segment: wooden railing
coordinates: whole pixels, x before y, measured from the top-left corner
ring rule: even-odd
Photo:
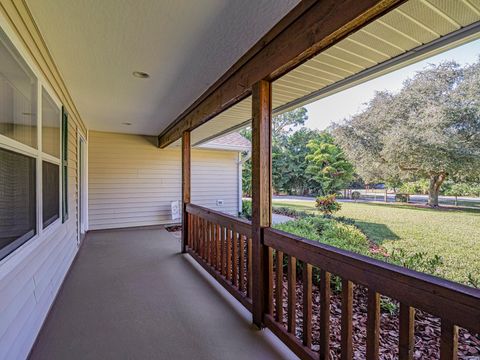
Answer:
[[[226,289],[250,311],[252,311],[252,302],[251,298],[252,290],[252,247],[251,224],[247,221],[192,204],[187,204],[186,208],[189,233],[187,239],[187,252]]]
[[[331,280],[333,276],[341,279],[341,306],[340,337],[341,359],[353,359],[353,287],[360,286],[366,288],[367,298],[367,309],[365,359],[379,359],[380,315],[380,295],[399,301],[398,355],[400,359],[414,359],[414,340],[415,308],[441,319],[440,359],[456,359],[458,346],[458,327],[465,328],[473,334],[480,334],[480,290],[469,287],[305,239],[267,227],[263,231],[263,241],[268,255],[266,280],[263,291],[267,302],[262,322],[302,359],[329,359],[331,347]],[[189,204],[186,208],[188,215],[188,233],[187,251],[234,296],[248,309],[252,312],[252,261],[251,224],[246,221],[197,206]],[[317,346],[314,352],[312,348],[313,331],[311,326],[316,320],[320,334],[315,334]],[[297,288],[301,289],[301,303],[297,297]],[[314,313],[312,304],[314,296],[317,304]],[[315,271],[315,282],[311,277]],[[299,322],[302,328],[297,329]]]
[[[330,337],[330,279],[332,274],[341,277],[341,359],[353,359],[352,336],[353,284],[366,287],[368,292],[367,309],[366,359],[379,359],[380,309],[380,294],[396,300],[400,303],[399,350],[399,359],[412,359],[414,347],[414,313],[417,308],[441,319],[440,359],[456,359],[458,334],[458,326],[465,328],[473,333],[480,333],[480,291],[459,284],[390,264],[367,257],[308,240],[280,231],[269,228],[264,230],[264,244],[275,251],[276,262],[275,271],[270,267],[270,279],[275,276],[277,285],[275,291],[270,287],[268,297],[271,302],[276,298],[275,317],[271,313],[265,315],[265,324],[293,350],[302,358],[315,358],[319,357],[311,350],[312,332],[312,266],[319,270],[320,308],[319,312],[320,332],[320,359],[329,359]],[[302,342],[295,336],[296,328],[295,294],[297,261],[301,261],[303,294],[303,317]],[[287,276],[288,286],[288,314],[287,329],[282,324],[283,291],[277,291],[283,287],[283,259],[286,255],[288,266]]]

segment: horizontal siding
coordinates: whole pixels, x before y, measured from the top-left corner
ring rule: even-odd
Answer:
[[[86,134],[86,129],[78,114],[65,86],[34,23],[23,1],[6,0],[1,2],[0,15],[10,26],[17,39],[16,43],[21,43],[29,57],[28,62],[38,68],[68,111],[69,115],[68,144],[68,183],[69,220],[63,224],[57,222],[51,225],[40,235],[27,242],[0,262],[0,359],[26,359],[57,292],[77,251],[77,128]]]
[[[22,359],[26,358],[33,344],[51,305],[78,249],[77,240],[77,125],[72,121],[69,125],[68,140],[69,147],[68,160],[68,187],[69,220],[62,224],[58,222],[51,225],[39,236],[29,241],[0,262],[0,359]]]
[[[154,138],[142,136],[99,132],[89,132],[89,159],[88,170],[89,196],[88,213],[90,230],[96,229],[163,224],[172,222],[171,218],[170,201],[181,200],[181,154],[179,148],[160,149],[156,147]],[[229,151],[200,150],[194,149],[192,153],[192,202],[217,210],[236,215],[238,211],[238,174],[237,169],[238,153]],[[217,200],[224,200],[224,206],[217,206]]]

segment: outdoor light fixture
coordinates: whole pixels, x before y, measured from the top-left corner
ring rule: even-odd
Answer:
[[[138,71],[135,71],[131,74],[134,74],[132,75],[138,78],[145,79],[150,77],[151,76],[147,73]]]

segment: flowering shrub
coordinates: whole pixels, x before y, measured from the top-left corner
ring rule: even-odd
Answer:
[[[336,196],[337,195],[333,194],[332,195],[322,196],[316,198],[316,207],[325,214],[331,214],[336,212],[340,210],[341,208],[341,204],[336,201]]]

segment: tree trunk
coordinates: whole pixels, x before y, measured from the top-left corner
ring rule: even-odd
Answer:
[[[446,174],[441,174],[431,175],[430,179],[429,188],[428,201],[428,205],[431,207],[438,207],[439,205],[438,200],[440,188],[446,177]]]

